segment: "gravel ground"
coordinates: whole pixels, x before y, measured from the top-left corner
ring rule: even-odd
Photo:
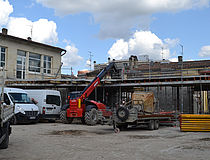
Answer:
[[[135,159],[138,160],[142,159],[147,160],[176,160],[180,159],[193,160],[209,159],[210,155],[210,132],[180,132],[178,127],[162,127],[158,130],[150,131],[143,129],[135,129],[131,128],[126,131],[123,131],[117,134],[113,132],[112,126],[88,126],[77,124],[47,123],[37,123],[39,124],[21,125],[16,125],[12,126],[13,130],[10,139],[9,149],[4,150],[0,150],[0,160],[67,160],[72,159],[99,160],[107,159],[105,160],[123,160],[121,159],[131,160]]]

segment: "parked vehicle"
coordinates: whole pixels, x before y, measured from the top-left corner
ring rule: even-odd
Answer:
[[[4,71],[0,71],[0,84],[2,91],[1,90],[0,101],[0,149],[6,149],[8,147],[9,141],[9,137],[11,133],[11,129],[10,122],[11,119],[14,115],[14,105],[11,104],[6,97],[6,95],[7,94],[3,93],[4,87]]]
[[[94,89],[99,85],[102,78],[106,75],[108,71],[112,69],[116,70],[114,62],[112,62],[99,73],[93,80],[81,93],[75,92],[70,93],[69,97],[68,95],[69,104],[62,107],[60,117],[63,123],[72,123],[73,119],[75,118],[79,118],[83,121],[82,122],[87,124],[88,125],[94,125],[100,121],[106,116],[110,116],[111,112],[107,111],[107,107],[105,104],[96,102],[96,101],[91,100],[87,100],[87,99]]]
[[[23,89],[13,88],[4,88],[5,97],[4,95],[5,103],[6,101],[11,105],[15,105],[15,114],[12,119],[12,123],[14,124],[21,123],[28,123],[32,122],[34,123],[38,122],[39,118],[39,111],[38,107],[34,104],[32,102],[25,91]]]
[[[8,146],[9,140],[9,136],[11,133],[10,121],[14,114],[14,106],[12,105],[6,105],[6,103],[2,103],[2,102],[1,100],[0,109],[0,149],[6,149]]]
[[[61,107],[61,96],[59,91],[55,90],[36,89],[35,89],[33,90],[24,90],[26,91],[28,95],[35,104],[39,107],[40,119],[54,120],[59,119]]]

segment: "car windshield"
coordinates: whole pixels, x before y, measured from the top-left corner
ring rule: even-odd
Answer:
[[[11,98],[14,103],[24,103],[31,104],[32,102],[26,93],[9,93],[9,94]]]
[[[48,104],[53,104],[59,106],[60,106],[60,96],[51,95],[47,95],[46,102]]]

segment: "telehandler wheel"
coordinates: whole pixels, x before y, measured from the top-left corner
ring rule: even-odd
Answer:
[[[85,123],[88,125],[96,125],[98,122],[98,111],[94,108],[93,108],[89,111],[85,112]]]
[[[60,119],[62,122],[63,123],[67,124],[71,124],[73,120],[73,118],[69,118],[65,115],[67,115],[66,110],[62,110],[60,113]]]
[[[154,120],[150,120],[148,126],[149,130],[154,130],[155,124]]]
[[[10,133],[9,128],[10,126],[8,121],[4,129],[5,138],[4,139],[0,145],[0,149],[4,149],[8,148],[9,140],[9,133],[10,135],[9,131]]]

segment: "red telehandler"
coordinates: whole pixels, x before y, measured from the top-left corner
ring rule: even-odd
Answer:
[[[112,113],[105,104],[96,102],[97,101],[89,100],[87,99],[92,92],[100,83],[103,78],[108,72],[108,71],[112,70],[116,71],[115,63],[113,62],[112,62],[102,70],[82,92],[73,92],[68,96],[69,104],[65,105],[61,108],[60,119],[61,119],[63,123],[72,123],[73,119],[76,118],[80,118],[83,123],[89,125],[94,125],[100,121],[104,121],[105,116],[106,117],[110,117]]]

